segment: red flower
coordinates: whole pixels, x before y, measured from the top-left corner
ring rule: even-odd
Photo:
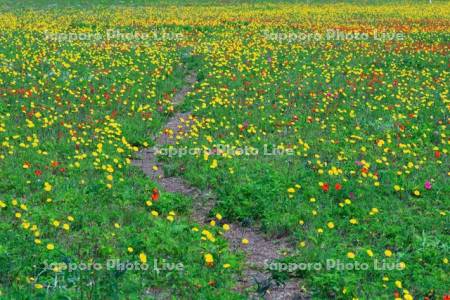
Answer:
[[[329,188],[329,184],[328,183],[324,183],[321,188],[323,188],[321,189],[325,192],[328,192]]]
[[[153,191],[152,195],[152,199],[153,201],[157,201],[159,198],[159,192],[157,188],[154,188]]]
[[[60,163],[56,161],[52,161],[51,164],[52,167],[56,167],[59,166]]]
[[[339,191],[340,190],[342,189],[342,185],[340,183],[336,183],[335,186],[335,190]]]
[[[434,152],[434,154],[435,158],[439,159],[441,156],[440,150],[439,152],[438,150]]]
[[[36,176],[41,176],[42,175],[42,171],[40,170],[35,170],[34,173]]]

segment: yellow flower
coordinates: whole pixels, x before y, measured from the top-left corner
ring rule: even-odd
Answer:
[[[70,229],[70,225],[68,224],[64,224],[63,227],[63,229],[68,231]]]
[[[147,262],[147,257],[145,253],[141,252],[139,255],[139,258],[142,264],[146,264]]]
[[[335,226],[333,222],[329,222],[328,221],[327,226],[329,229],[333,229]]]
[[[229,231],[230,230],[230,226],[227,224],[223,224],[223,226],[222,226],[225,231]]]
[[[52,250],[56,249],[55,248],[54,244],[50,243],[48,244],[47,244],[46,248],[51,251]]]
[[[218,164],[218,163],[216,159],[214,159],[211,164],[210,167],[212,169],[213,169],[217,168]]]
[[[395,280],[395,284],[397,288],[402,288],[402,282],[397,280],[396,282]]]
[[[73,222],[74,221],[74,217],[70,216],[67,217],[68,221]]]
[[[224,266],[222,267],[226,269],[231,267],[231,265],[227,263],[223,265]]]
[[[43,289],[44,286],[41,284],[36,284],[33,286],[37,289]]]
[[[351,252],[348,252],[347,255],[348,258],[353,259],[356,257],[355,253]]]
[[[208,266],[212,266],[214,262],[214,259],[212,255],[208,253],[209,254],[205,254],[204,257],[205,262]]]
[[[0,201],[0,208],[5,208],[6,206],[6,204],[2,201]]]
[[[153,210],[152,209],[151,214],[152,216],[157,217],[159,214],[157,211]]]
[[[374,255],[372,250],[368,249],[366,252],[368,256],[372,257]]]
[[[350,218],[350,223],[353,224],[353,225],[358,224],[358,220],[354,218],[352,218],[351,220]]]
[[[131,253],[135,250],[131,247],[128,247],[127,250],[130,254]]]
[[[379,213],[379,212],[378,208],[372,208],[370,212],[368,213],[371,215],[373,215]]]
[[[420,196],[420,194],[421,194],[419,190],[416,190],[413,192],[415,196]]]
[[[245,245],[249,244],[249,240],[245,238],[244,239],[243,238],[241,242],[243,242],[241,243]]]
[[[384,252],[385,256],[387,257],[391,257],[392,255],[392,251],[388,249],[387,248]]]
[[[115,223],[114,226],[114,227],[118,229],[122,226],[118,223]]]
[[[394,188],[395,191],[400,191],[401,189],[402,188],[398,185],[395,185]]]
[[[404,300],[413,300],[413,297],[409,294],[405,294],[404,296]]]
[[[295,193],[295,189],[291,187],[292,188],[289,188],[287,189],[288,193]]]
[[[50,192],[52,189],[52,185],[50,183],[46,182],[44,184],[44,189],[45,191]]]
[[[301,241],[299,244],[300,247],[303,248],[307,245],[306,244],[304,241]]]
[[[216,215],[216,219],[220,221],[221,219],[222,221],[222,215],[218,213]]]

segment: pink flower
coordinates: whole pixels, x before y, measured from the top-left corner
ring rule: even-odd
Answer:
[[[432,187],[431,183],[429,182],[431,181],[426,181],[424,185],[425,189],[430,190]]]

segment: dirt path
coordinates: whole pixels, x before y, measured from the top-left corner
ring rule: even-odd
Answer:
[[[244,251],[246,258],[246,266],[237,286],[238,291],[244,291],[256,285],[257,291],[250,294],[251,299],[257,299],[262,297],[266,299],[306,299],[299,291],[298,282],[290,281],[282,286],[276,286],[271,279],[270,275],[265,269],[266,264],[280,257],[291,249],[286,239],[279,239],[271,240],[257,229],[249,227],[244,227],[238,224],[230,224],[231,229],[224,234],[233,251]],[[188,113],[176,113],[168,122],[160,134],[155,137],[155,145],[153,149],[144,149],[139,152],[140,159],[133,160],[133,164],[140,167],[146,175],[158,183],[165,190],[172,193],[180,193],[195,200],[192,216],[195,221],[203,225],[209,222],[208,216],[215,204],[215,197],[211,191],[203,191],[191,186],[179,177],[168,177],[164,175],[162,163],[158,161],[156,150],[175,143],[177,136],[186,132],[185,122],[193,122],[195,117]],[[197,81],[195,72],[191,72],[185,79],[186,84],[177,92],[173,99],[174,106],[181,104],[188,93],[192,90],[194,85]],[[250,240],[248,245],[242,245],[242,239]]]

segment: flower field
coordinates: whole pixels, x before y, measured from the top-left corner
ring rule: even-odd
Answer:
[[[447,2],[383,4],[307,4],[260,2],[253,4],[214,3],[191,5],[74,5],[42,5],[25,10],[10,4],[0,10],[0,257],[0,299],[246,299],[252,297],[275,299],[258,281],[243,289],[239,284],[247,269],[253,239],[244,235],[237,250],[226,235],[239,226],[259,231],[267,242],[283,239],[289,246],[261,271],[281,288],[289,281],[297,288],[297,299],[448,299],[449,289],[449,156],[450,6]],[[157,162],[149,172],[183,180],[197,189],[212,192],[217,200],[206,213],[206,224],[193,217],[198,213],[198,196],[170,190],[133,163],[142,149],[158,148]],[[196,74],[196,80],[179,100],[189,73]],[[158,134],[171,141],[168,145],[155,142]],[[168,126],[176,118],[177,126]]]

